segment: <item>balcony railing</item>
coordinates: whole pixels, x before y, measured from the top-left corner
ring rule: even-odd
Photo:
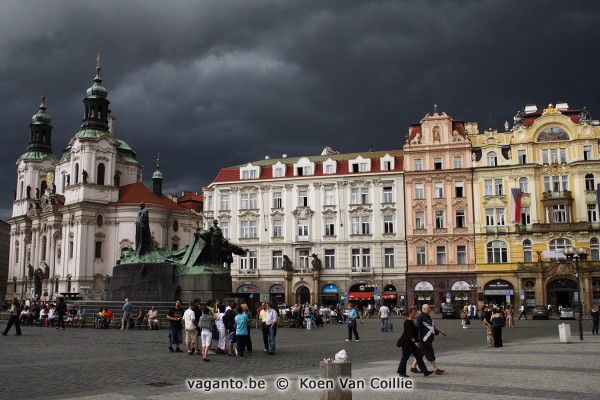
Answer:
[[[572,198],[572,196],[571,191],[565,190],[561,191],[549,191],[543,192],[543,199],[563,199]]]
[[[352,272],[355,273],[369,273],[371,272],[371,268],[369,267],[366,267],[362,268],[352,268]]]

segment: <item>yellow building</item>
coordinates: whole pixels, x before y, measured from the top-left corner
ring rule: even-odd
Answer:
[[[576,266],[580,268],[580,284],[584,308],[587,313],[591,304],[600,304],[600,226],[598,212],[598,187],[600,183],[599,122],[591,119],[586,109],[571,110],[565,102],[539,110],[534,106],[528,106],[514,117],[514,125],[510,130],[506,122],[506,133],[489,130],[479,133],[475,123],[467,126],[473,145],[474,174],[473,178],[476,267],[479,290],[478,299],[480,304],[484,302],[510,303],[517,306],[524,302],[528,308],[538,304],[567,307],[578,305]],[[579,258],[578,262],[566,260],[563,251],[570,247],[586,249],[589,254],[586,260]]]

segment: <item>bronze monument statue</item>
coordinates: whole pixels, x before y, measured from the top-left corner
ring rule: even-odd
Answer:
[[[135,246],[136,244],[135,254],[138,256],[142,255],[151,251],[153,247],[152,242],[152,238],[150,229],[149,224],[149,220],[148,211],[145,207],[145,205],[142,201],[140,204],[140,211],[139,211],[136,223],[136,233]]]

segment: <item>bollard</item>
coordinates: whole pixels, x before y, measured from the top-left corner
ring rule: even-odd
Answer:
[[[352,400],[352,391],[348,389],[343,391],[339,384],[339,378],[344,377],[351,378],[351,362],[348,361],[344,362],[330,362],[322,361],[320,364],[320,379],[323,380],[333,381],[334,385],[333,389],[322,389],[320,393],[320,400]]]
[[[571,343],[571,333],[570,324],[567,324],[563,323],[558,325],[559,333],[559,337],[560,343]]]

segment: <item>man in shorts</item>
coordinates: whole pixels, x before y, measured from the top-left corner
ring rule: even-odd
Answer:
[[[188,355],[199,355],[197,347],[198,341],[198,334],[195,313],[196,302],[192,301],[189,305],[188,309],[184,312],[183,317],[184,322],[185,326],[185,340],[186,346],[188,350]]]
[[[430,304],[422,304],[422,311],[417,318],[416,323],[419,333],[419,337],[421,340],[421,349],[425,358],[429,361],[433,368],[436,375],[440,375],[446,372],[438,367],[435,361],[435,356],[432,344],[434,340],[434,337],[440,333],[446,336],[446,332],[441,329],[436,328],[430,315],[431,309]],[[418,373],[417,364],[415,359],[411,368],[411,372]]]

